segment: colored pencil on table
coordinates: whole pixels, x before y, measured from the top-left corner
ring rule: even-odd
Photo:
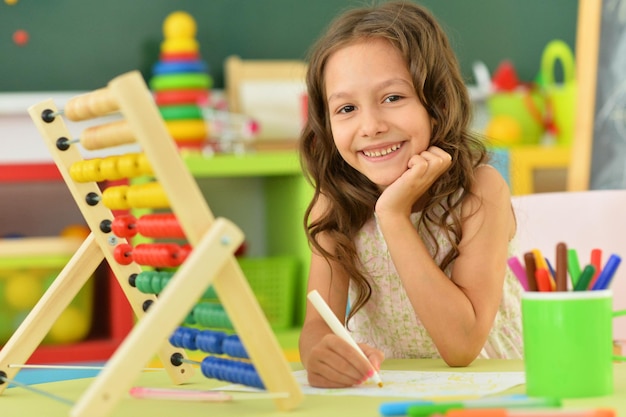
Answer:
[[[556,252],[556,266],[555,275],[556,287],[556,291],[567,291],[567,275],[568,269],[567,250],[567,246],[564,242],[557,243]]]
[[[537,291],[538,289],[536,280],[535,276],[536,266],[535,257],[532,252],[528,252],[524,254],[524,259],[526,268],[526,272],[527,280],[529,291]]]

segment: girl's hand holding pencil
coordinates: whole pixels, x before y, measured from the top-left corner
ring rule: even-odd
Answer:
[[[548,259],[544,257],[538,249],[526,252],[523,257],[524,261],[523,265],[516,256],[510,257],[507,262],[511,270],[526,291],[538,291],[542,292],[557,291],[566,291],[570,289],[574,291],[597,290],[608,289],[618,267],[621,261],[621,257],[615,254],[611,255],[603,267],[601,263],[602,251],[598,249],[593,249],[590,255],[590,262],[581,270],[576,250],[567,247],[565,243],[561,242],[556,245],[556,269],[553,269]]]

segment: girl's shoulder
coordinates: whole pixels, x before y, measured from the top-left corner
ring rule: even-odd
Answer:
[[[510,192],[509,187],[505,179],[497,169],[491,165],[485,164],[480,164],[475,170],[475,182],[472,191],[475,195],[481,195],[494,193],[497,194],[505,194],[507,198],[510,197]]]

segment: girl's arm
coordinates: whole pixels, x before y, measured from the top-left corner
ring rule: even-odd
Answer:
[[[384,210],[378,214],[381,229],[387,243],[391,256],[416,313],[433,339],[443,359],[451,366],[466,366],[478,356],[486,341],[501,300],[509,242],[515,232],[515,221],[511,206],[508,185],[493,167],[485,166],[477,169],[475,186],[472,191],[474,195],[464,201],[462,209],[462,224],[463,236],[459,246],[460,253],[454,264],[451,279],[447,277],[434,261],[406,215],[400,211]]]
[[[383,358],[381,352],[365,345],[360,345],[370,362],[366,360],[345,341],[333,333],[313,306],[307,301],[306,315],[299,342],[301,360],[307,371],[309,382],[312,386],[330,388],[347,387],[359,384],[367,380],[372,372],[372,366],[377,370]],[[308,291],[316,289],[342,323],[344,323],[348,297],[349,278],[342,269],[329,262],[313,249],[309,276]],[[326,237],[322,237],[321,242],[324,248],[332,252],[332,241]],[[312,216],[316,216],[321,208],[317,206],[313,211]]]

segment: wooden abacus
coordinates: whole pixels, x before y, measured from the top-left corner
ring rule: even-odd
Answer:
[[[10,381],[19,370],[10,364],[24,364],[43,339],[57,318],[86,282],[103,259],[107,261],[139,319],[137,323],[71,411],[73,417],[98,417],[108,415],[120,399],[127,394],[140,371],[155,354],[159,356],[173,383],[180,384],[192,376],[193,368],[185,358],[185,349],[197,348],[196,335],[177,329],[208,287],[214,289],[246,351],[253,369],[261,380],[249,385],[262,386],[271,393],[283,393],[286,397],[274,396],[278,410],[294,409],[302,401],[302,393],[268,323],[233,254],[243,241],[243,233],[231,222],[222,218],[216,219],[179,155],[140,72],[134,71],[115,78],[106,87],[71,99],[61,113],[51,100],[32,106],[29,113],[48,146],[61,173],[91,230],[90,234],[0,353],[0,375]],[[141,252],[139,244],[133,248],[127,239],[135,233],[134,229],[150,229],[150,219],[132,221],[116,219],[111,210],[133,208],[162,208],[167,205],[173,214],[166,221],[164,233],[186,238],[188,246],[161,245],[152,253]],[[92,150],[137,141],[143,153],[104,158],[97,161],[84,160],[67,130],[61,114],[73,122],[108,115],[118,111],[124,120],[84,131],[79,143]],[[155,259],[166,266],[179,266],[172,278],[157,296],[138,291],[133,281],[145,270],[140,264],[143,258]],[[97,182],[148,175],[159,182],[102,189]],[[0,382],[0,395],[8,384]]]

